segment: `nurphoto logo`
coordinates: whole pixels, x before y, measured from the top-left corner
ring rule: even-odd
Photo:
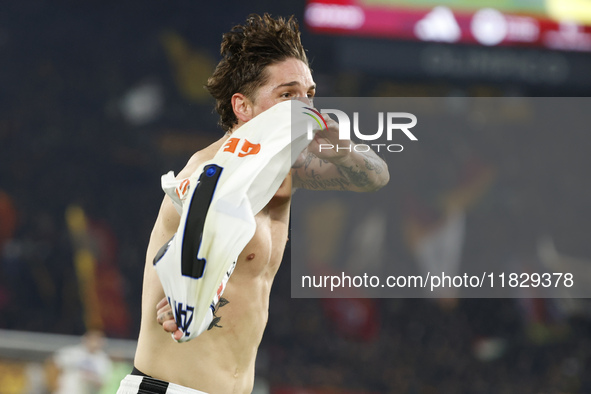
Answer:
[[[417,118],[414,114],[406,112],[378,112],[378,130],[372,134],[364,134],[360,131],[359,124],[359,112],[353,112],[353,121],[352,123],[354,136],[363,142],[372,141],[376,141],[382,137],[385,129],[386,139],[389,143],[375,143],[377,142],[349,145],[319,144],[320,151],[325,149],[346,150],[354,150],[358,152],[367,152],[373,147],[376,151],[401,152],[404,147],[400,144],[390,143],[393,139],[394,133],[400,131],[411,141],[417,141],[416,136],[409,130],[417,125]],[[339,131],[339,140],[351,140],[351,122],[349,117],[345,112],[335,109],[324,109],[318,110],[308,107],[304,107],[313,113],[303,112],[314,120],[321,130],[327,130],[328,126],[321,114],[331,114],[337,117]],[[311,120],[308,124],[308,140],[312,140],[314,136],[313,130],[315,126]]]

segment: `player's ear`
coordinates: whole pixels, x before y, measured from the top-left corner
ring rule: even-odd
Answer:
[[[232,96],[231,100],[233,111],[238,120],[245,123],[253,118],[253,105],[251,101],[244,95],[240,93],[236,93]]]

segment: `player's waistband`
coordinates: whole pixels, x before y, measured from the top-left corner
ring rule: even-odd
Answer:
[[[117,392],[117,394],[207,394],[207,393],[157,379],[143,375],[130,374],[123,379]]]

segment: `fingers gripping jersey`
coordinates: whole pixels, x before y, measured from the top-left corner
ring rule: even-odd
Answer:
[[[236,130],[210,161],[204,163],[185,181],[174,187],[174,177],[172,173],[163,176],[163,187],[182,215],[177,231],[170,241],[161,248],[153,261],[165,293],[174,312],[176,323],[183,333],[179,342],[187,341],[206,331],[213,319],[214,308],[219,300],[232,273],[239,255],[255,233],[256,225],[254,216],[270,201],[287,175],[298,154],[309,144],[308,130],[309,118],[291,115],[300,114],[299,107],[304,108],[304,104],[298,101],[289,101],[278,104],[254,118]]]

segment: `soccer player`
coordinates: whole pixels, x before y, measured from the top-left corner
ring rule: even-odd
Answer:
[[[60,371],[55,394],[68,394],[72,393],[89,394],[95,394],[99,393],[107,379],[111,371],[112,363],[109,357],[103,349],[104,345],[104,335],[101,331],[91,330],[84,334],[81,344],[66,347],[57,351],[53,358],[53,361]]]
[[[170,332],[179,340],[182,334],[177,327],[153,264],[154,258],[160,248],[169,241],[178,228],[180,218],[169,197],[164,198],[148,245],[144,277],[141,325],[134,371],[122,383],[119,394],[138,393],[250,393],[253,387],[256,355],[267,321],[271,285],[281,262],[287,240],[290,205],[293,188],[369,191],[377,190],[388,182],[389,176],[386,165],[375,153],[342,149],[338,151],[325,149],[315,155],[320,143],[354,144],[349,141],[338,141],[338,124],[325,116],[329,128],[318,133],[267,205],[256,216],[256,232],[237,260],[235,268],[216,310],[216,318],[208,330],[188,342],[177,343],[171,339]],[[220,116],[220,124],[226,133],[217,141],[192,156],[185,167],[176,177],[179,182],[188,177],[205,161],[210,160],[236,130],[266,110],[283,101],[297,98],[311,100],[316,90],[295,18],[273,18],[267,14],[250,16],[244,25],[236,26],[223,36],[221,47],[222,58],[206,86],[216,101],[216,109]]]

